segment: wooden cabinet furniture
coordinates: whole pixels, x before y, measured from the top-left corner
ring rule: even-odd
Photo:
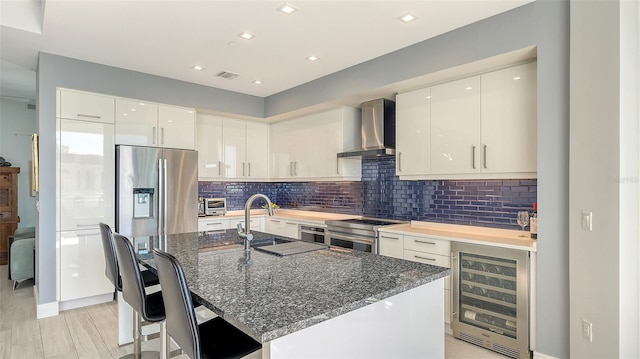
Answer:
[[[401,179],[413,180],[417,179],[536,178],[537,167],[536,63],[527,63],[414,91],[398,94],[396,110],[397,136],[397,153],[396,170]]]
[[[361,176],[361,161],[350,159],[337,159],[337,153],[355,149],[360,147],[360,114],[358,109],[346,107],[331,110],[276,123],[271,126],[270,147],[271,177],[275,179],[296,181],[313,179],[328,180],[359,180]]]
[[[116,144],[134,145],[171,148],[190,149],[195,149],[195,113],[193,109],[150,103],[138,100],[118,98],[115,102]]]
[[[18,213],[18,202],[17,197],[18,175],[21,169],[17,167],[0,167],[0,265],[4,265],[8,264],[8,237],[13,234],[17,227],[20,220]]]

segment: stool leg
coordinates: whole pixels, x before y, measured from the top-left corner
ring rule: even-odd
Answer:
[[[140,322],[140,316],[138,312],[134,310],[133,313],[134,318],[133,319],[133,340],[134,358],[139,359],[141,358],[141,342],[140,338],[141,332],[140,334],[141,329]]]
[[[160,353],[160,359],[169,359],[170,348],[169,347],[169,340],[168,335],[166,329],[166,321],[162,321],[160,324],[160,346],[161,344]]]

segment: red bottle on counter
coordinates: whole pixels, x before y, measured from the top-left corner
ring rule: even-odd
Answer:
[[[533,211],[530,217],[530,237],[533,239],[537,239],[537,202],[533,202]]]

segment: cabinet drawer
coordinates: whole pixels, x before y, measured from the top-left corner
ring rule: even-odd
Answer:
[[[404,235],[404,249],[423,252],[427,252],[433,254],[443,255],[449,257],[450,253],[450,241],[445,240],[441,240],[424,237],[420,237]]]
[[[4,175],[0,175],[0,187],[11,187],[12,183],[12,176],[7,174],[2,174]]]
[[[0,220],[8,220],[13,218],[13,216],[12,212],[8,211],[1,211],[0,214]]]
[[[379,243],[379,250],[378,254],[396,258],[403,259],[404,255],[403,250],[403,235],[384,233],[381,232],[378,239]]]
[[[211,221],[199,221],[198,224],[198,231],[204,231],[221,230],[225,230],[227,229],[228,221],[224,220],[215,220]]]
[[[61,105],[60,114],[61,118],[96,122],[111,123],[115,123],[115,98],[112,97],[94,94],[63,90],[60,94]]]
[[[450,255],[446,255],[448,256],[427,253],[405,249],[404,252],[404,259],[407,260],[429,264],[444,267],[450,268]]]

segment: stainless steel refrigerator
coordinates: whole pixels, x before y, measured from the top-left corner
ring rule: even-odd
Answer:
[[[198,206],[198,180],[197,165],[198,159],[196,151],[187,150],[118,145],[116,149],[116,192],[116,231],[129,238],[135,237],[193,232],[197,232]]]

